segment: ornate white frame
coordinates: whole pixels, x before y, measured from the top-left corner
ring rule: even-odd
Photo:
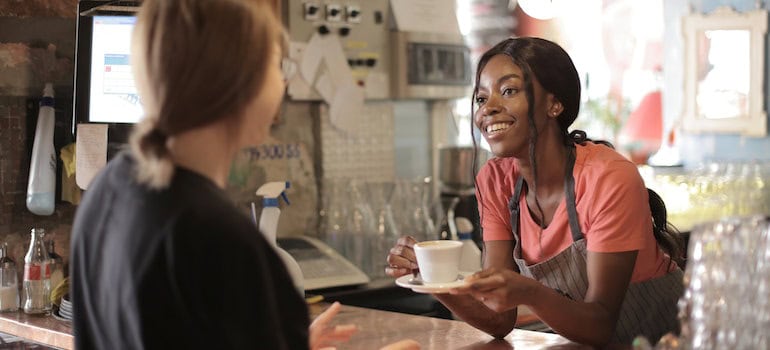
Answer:
[[[765,35],[767,31],[768,21],[767,10],[757,10],[740,13],[727,6],[718,8],[709,14],[693,14],[682,17],[682,26],[685,43],[685,59],[683,129],[688,132],[697,133],[726,133],[757,137],[763,137],[767,135],[767,116],[764,107],[765,96],[763,87],[765,75],[764,63],[765,59]],[[697,68],[697,53],[696,40],[698,33],[707,30],[748,30],[750,34],[750,82],[748,114],[734,118],[716,119],[701,118],[697,112],[696,100]]]

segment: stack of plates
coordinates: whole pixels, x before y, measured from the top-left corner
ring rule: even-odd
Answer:
[[[53,314],[56,318],[66,321],[72,321],[72,305],[68,298],[68,293],[62,297],[60,305],[58,309],[54,309]]]

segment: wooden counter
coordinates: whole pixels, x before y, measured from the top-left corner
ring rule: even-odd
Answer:
[[[8,313],[0,313],[0,332],[17,336],[38,343],[58,348],[67,349],[74,349],[74,341],[71,324],[67,322],[58,320],[50,315],[28,315],[21,311]]]
[[[572,343],[559,335],[516,329],[503,340],[497,340],[463,322],[430,317],[412,315],[343,305],[342,309],[334,320],[334,324],[355,324],[359,330],[349,342],[337,345],[339,350],[350,349],[377,349],[385,345],[408,338],[419,342],[424,349],[540,349],[552,347],[560,349],[589,349],[583,346]],[[16,311],[15,313],[0,313],[0,332],[17,336],[35,342],[58,348],[73,349],[72,325],[49,316],[35,316]],[[327,307],[328,303],[310,304],[311,317],[315,317]]]

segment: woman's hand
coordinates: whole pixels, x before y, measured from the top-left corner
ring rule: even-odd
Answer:
[[[409,236],[404,236],[399,239],[393,248],[390,249],[387,259],[388,265],[385,270],[386,274],[393,277],[398,277],[412,273],[412,270],[418,268],[414,251],[412,246],[418,242],[413,237]]]
[[[524,303],[532,293],[534,280],[523,276],[516,272],[508,269],[489,268],[469,276],[465,278],[466,285],[449,290],[451,294],[468,294],[483,303],[490,309],[497,312],[501,312],[513,309]]]
[[[326,310],[315,318],[309,327],[310,339],[310,349],[314,350],[327,349],[334,349],[334,344],[347,341],[358,330],[354,324],[331,326],[330,322],[339,311],[341,307],[340,302],[335,302]]]

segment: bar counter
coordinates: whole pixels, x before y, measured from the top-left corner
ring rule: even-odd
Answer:
[[[359,330],[348,342],[337,345],[337,349],[376,349],[403,339],[411,339],[417,341],[423,349],[542,349],[546,348],[571,349],[589,349],[571,342],[559,335],[516,329],[502,340],[495,340],[490,336],[460,321],[413,315],[343,305],[340,312],[334,319],[334,324],[355,324]],[[71,324],[58,320],[51,316],[42,316],[28,315],[22,312],[0,313],[0,332],[17,336],[38,343],[57,348],[72,349],[74,345]],[[318,315],[331,304],[325,303],[310,304],[311,317]]]

